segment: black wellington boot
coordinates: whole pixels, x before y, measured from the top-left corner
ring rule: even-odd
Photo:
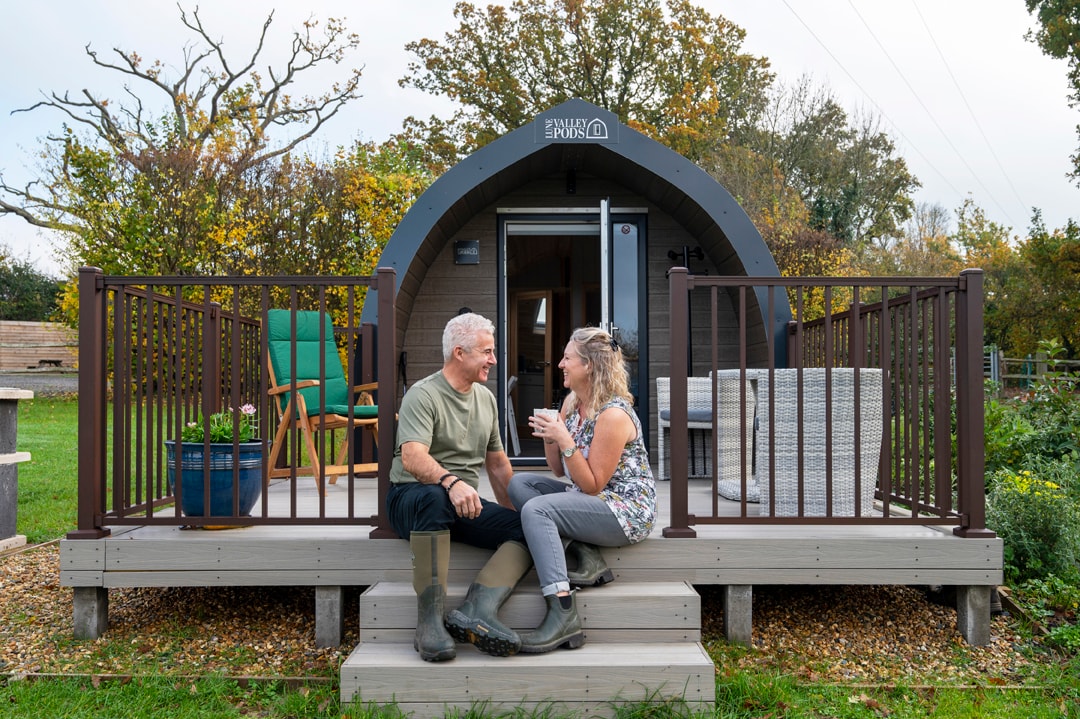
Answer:
[[[517,542],[509,541],[500,545],[470,587],[462,605],[448,614],[446,620],[446,628],[456,641],[473,644],[481,651],[493,656],[509,656],[517,653],[522,645],[518,633],[498,620],[498,610],[511,595],[520,578],[532,567],[532,559],[527,547]]]
[[[547,605],[547,612],[539,627],[532,632],[521,635],[521,653],[545,653],[564,645],[572,649],[580,648],[585,642],[585,636],[582,629],[573,594],[565,596],[550,595],[545,597]]]
[[[599,586],[614,581],[614,576],[604,559],[597,546],[572,539],[566,547],[567,554],[576,558],[576,570],[568,570],[567,575],[571,587],[588,587]]]
[[[425,661],[441,661],[455,659],[456,651],[454,642],[444,627],[444,609],[450,545],[450,531],[412,532],[410,536],[410,547],[413,558],[413,582],[417,597],[418,615],[413,647]]]

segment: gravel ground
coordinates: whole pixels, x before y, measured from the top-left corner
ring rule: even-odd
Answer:
[[[53,544],[0,557],[0,674],[173,674],[336,678],[338,667],[358,640],[357,591],[347,594],[345,643],[341,649],[318,650],[314,646],[314,590],[310,588],[153,588],[110,590],[110,629],[99,641],[72,641],[71,589],[58,585],[58,545]],[[924,685],[1023,684],[1030,664],[1019,651],[1021,642],[1009,617],[993,618],[991,645],[969,648],[956,631],[955,610],[929,602],[917,588],[887,587],[754,587],[753,646],[749,651],[731,653],[722,640],[722,600],[718,588],[702,587],[704,643],[718,660],[718,672],[725,674],[749,668],[774,670],[816,683]]]
[[[28,370],[26,371],[0,371],[0,387],[7,387],[30,390],[34,392],[36,397],[66,395],[78,393],[78,372],[70,370]]]

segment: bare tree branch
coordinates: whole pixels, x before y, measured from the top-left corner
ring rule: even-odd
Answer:
[[[194,42],[183,46],[183,66],[173,78],[160,60],[148,64],[138,52],[114,47],[111,58],[104,58],[88,44],[84,48],[93,65],[119,73],[133,82],[124,86],[125,96],[116,103],[86,88],[79,95],[51,93],[35,104],[14,112],[27,112],[47,108],[60,111],[66,120],[65,131],[48,136],[47,176],[40,181],[46,197],[0,183],[0,194],[5,195],[0,214],[12,214],[38,226],[71,229],[94,220],[85,216],[87,205],[70,196],[88,172],[103,188],[143,181],[150,184],[171,182],[175,191],[183,173],[194,173],[193,178],[224,172],[234,183],[244,172],[288,153],[313,136],[350,101],[357,98],[362,68],[353,70],[322,94],[295,97],[287,91],[320,66],[339,63],[360,44],[356,35],[348,33],[340,21],[330,18],[324,27],[310,17],[292,36],[290,55],[283,64],[268,64],[264,76],[256,71],[267,46],[273,11],[262,22],[254,50],[237,65],[227,56],[223,40],[214,38],[197,9],[186,11],[178,4],[181,23],[194,34]],[[101,162],[94,153],[101,142],[109,148],[115,166],[84,168],[81,181],[70,163]],[[303,132],[279,144],[272,144],[268,133],[272,127],[289,127],[303,124]],[[163,94],[170,109],[158,116],[152,110]],[[79,138],[74,128],[88,129],[89,137]],[[81,158],[70,157],[71,152],[85,153]]]

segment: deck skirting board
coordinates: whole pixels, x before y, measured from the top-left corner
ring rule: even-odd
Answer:
[[[710,570],[638,570],[614,573],[618,581],[683,581],[693,585],[878,585],[885,584],[908,585],[1000,585],[1003,580],[1003,571],[948,568],[875,569],[864,567],[839,569]],[[103,586],[109,588],[135,587],[206,586],[370,586],[378,582],[403,582],[411,580],[411,573],[403,571],[374,573],[354,571],[333,572],[269,569],[225,572],[208,570],[120,572],[85,572],[61,571],[61,586]],[[464,582],[475,576],[475,572],[458,571],[450,574],[450,582]]]
[[[811,537],[772,538],[748,537],[741,539],[650,539],[629,547],[601,550],[614,572],[659,569],[673,573],[724,572],[740,570],[920,570],[984,569],[991,572],[1002,569],[1001,539],[878,537],[816,539]],[[283,536],[227,541],[140,539],[130,537],[61,541],[61,571],[152,572],[162,571],[233,572],[353,572],[363,585],[381,581],[408,581],[411,564],[407,542],[396,540],[294,540]],[[475,575],[490,556],[490,552],[454,543],[451,554],[451,570]],[[405,571],[406,577],[392,578]]]

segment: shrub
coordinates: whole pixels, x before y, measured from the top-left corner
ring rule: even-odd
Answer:
[[[1032,424],[1021,412],[1014,402],[991,399],[985,403],[985,432],[984,436],[985,456],[985,464],[988,480],[996,470],[1021,467],[1030,445],[1036,444],[1037,432]]]
[[[1080,401],[1076,393],[1080,385],[1080,375],[1059,370],[1058,357],[1063,351],[1059,343],[1049,341],[1040,342],[1040,348],[1048,357],[1049,371],[1040,376],[1033,390],[1011,400],[988,399],[985,406],[985,446],[986,468],[989,475],[1002,467],[1020,471],[1031,457],[1038,457],[1055,459],[1072,457],[1075,463],[1080,456]]]
[[[993,475],[987,500],[987,526],[995,531],[1004,541],[1005,578],[1012,584],[1054,575],[1076,579],[1080,554],[1080,511],[1075,500],[1062,485],[1037,476],[1026,469],[1021,471],[999,470]]]

